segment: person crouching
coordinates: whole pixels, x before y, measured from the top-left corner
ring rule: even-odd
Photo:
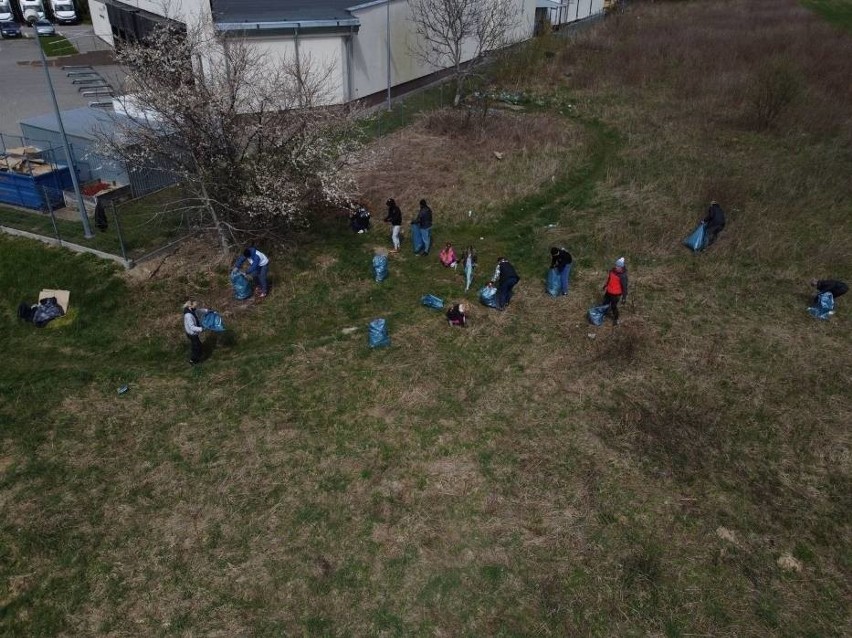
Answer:
[[[466,316],[464,304],[456,304],[447,309],[446,316],[449,326],[455,326],[466,327]]]

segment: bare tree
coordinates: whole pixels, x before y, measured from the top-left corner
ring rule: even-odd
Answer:
[[[217,232],[224,251],[238,235],[272,227],[291,227],[303,224],[310,207],[347,204],[354,189],[343,168],[356,149],[350,132],[352,117],[340,107],[328,107],[328,87],[333,71],[304,56],[273,64],[265,63],[245,40],[225,38],[201,26],[182,28],[171,25],[159,27],[143,42],[123,44],[117,51],[118,60],[126,69],[129,92],[125,116],[116,117],[116,134],[101,137],[101,148],[130,166],[159,167],[177,173]]]
[[[411,14],[418,40],[411,45],[411,52],[425,63],[440,68],[453,68],[456,84],[454,105],[458,105],[462,97],[465,82],[486,53],[504,47],[509,41],[510,34],[517,26],[517,18],[522,10],[518,0],[409,0]]]

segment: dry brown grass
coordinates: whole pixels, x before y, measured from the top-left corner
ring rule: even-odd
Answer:
[[[547,114],[519,114],[492,108],[483,120],[476,116],[469,122],[464,112],[445,109],[424,115],[417,123],[375,143],[367,152],[367,159],[356,175],[361,191],[360,197],[376,211],[383,211],[385,199],[395,197],[407,218],[413,217],[420,199],[426,197],[436,214],[436,223],[456,223],[467,219],[467,211],[474,211],[473,219],[478,222],[492,221],[502,205],[538,190],[542,183],[565,172],[573,157],[579,157],[583,138],[582,129],[563,118]],[[504,155],[502,160],[496,157],[495,152]]]
[[[515,300],[506,314],[484,309],[462,293],[458,274],[407,254],[393,256],[390,280],[379,287],[368,276],[376,238],[333,234],[305,248],[300,267],[283,255],[273,263],[274,293],[261,305],[231,306],[223,271],[168,261],[144,299],[151,330],[127,341],[167,340],[176,361],[185,346],[172,310],[188,290],[204,292],[236,322],[240,348],[218,350],[202,370],[186,373],[168,361],[129,360],[139,376],[128,394],[116,397],[112,378],[100,379],[56,410],[62,420],[34,450],[34,468],[52,470],[0,485],[6,521],[51,538],[79,531],[81,596],[69,605],[68,635],[750,635],[843,635],[847,627],[850,447],[847,307],[828,323],[816,323],[804,314],[806,282],[813,272],[849,271],[848,152],[823,134],[837,124],[814,123],[814,130],[750,131],[739,97],[710,89],[740,85],[751,69],[749,56],[721,53],[729,67],[707,66],[705,83],[692,77],[715,57],[684,45],[682,30],[706,45],[728,37],[734,49],[748,51],[755,23],[806,48],[785,20],[809,20],[788,4],[728,2],[651,4],[586,34],[552,68],[573,61],[570,83],[584,114],[598,117],[622,137],[587,195],[579,185],[552,209],[559,227],[526,229],[522,215],[515,218],[522,240],[483,244],[480,282],[498,251],[526,249]],[[547,170],[572,171],[574,154],[596,148],[597,123],[559,125],[548,116],[498,113],[482,132],[458,130],[454,117],[441,112],[390,138],[391,154],[376,152],[376,174],[364,167],[365,195],[377,210],[393,194],[408,213],[424,193],[448,227],[474,202],[501,202],[541,186],[538,154],[569,157]],[[633,290],[620,327],[588,327],[583,313],[598,297],[608,266],[617,254],[627,254]],[[678,244],[713,196],[730,211],[729,227],[710,251],[694,257]],[[548,245],[567,242],[577,258],[570,296],[553,300],[543,290]],[[449,331],[440,315],[417,305],[426,291],[472,303],[470,328]],[[367,352],[363,325],[379,312],[389,315],[393,348]],[[31,571],[44,578],[73,569],[39,545],[25,548]],[[21,569],[2,591],[2,601],[24,599],[40,581]],[[557,134],[558,145],[525,144],[520,136],[529,124],[541,141]],[[777,561],[790,553],[802,566],[794,576],[782,571]],[[3,443],[1,458],[27,459],[20,446]],[[353,325],[360,330],[340,338],[341,328]],[[698,36],[701,23],[718,34]],[[582,84],[580,68],[596,70]]]

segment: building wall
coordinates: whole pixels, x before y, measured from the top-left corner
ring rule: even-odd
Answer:
[[[379,2],[351,11],[361,24],[359,31],[352,35],[299,35],[298,40],[299,58],[317,67],[329,70],[328,103],[341,103],[362,98],[384,90],[387,86],[387,3]],[[407,0],[390,0],[390,38],[391,82],[394,87],[429,75],[443,68],[427,64],[412,54],[416,36]],[[162,0],[120,0],[126,4],[160,15],[164,15],[192,24],[200,20],[209,25],[211,18],[208,0],[171,0],[166,12]],[[276,65],[295,58],[297,46],[294,35],[252,35],[247,36],[247,42],[257,49],[259,58]],[[515,0],[518,8],[517,25],[507,36],[509,44],[529,39],[533,35],[536,0]],[[112,32],[101,0],[90,0],[95,32],[107,42],[113,43]],[[464,61],[469,61],[475,53],[472,43],[464,53]],[[578,0],[591,6],[596,4],[602,6],[603,0]]]
[[[328,72],[327,94],[324,102],[331,104],[338,104],[348,101],[347,93],[346,44],[345,36],[335,35],[301,35],[297,38],[291,35],[270,35],[266,36],[251,36],[246,40],[257,52],[258,58],[271,65],[292,64],[296,59],[298,50],[298,59],[303,71],[313,69],[315,74]]]
[[[567,6],[550,10],[550,16],[551,24],[556,25],[565,24],[585,19],[597,15],[602,14],[604,9],[604,0],[562,0]]]
[[[360,30],[353,40],[351,64],[354,93],[353,100],[384,90],[387,86],[387,4],[381,3],[353,11],[353,15],[361,21]],[[395,86],[433,73],[441,68],[428,65],[412,54],[416,34],[408,3],[404,0],[392,0],[390,7],[390,37],[391,83]],[[510,44],[532,38],[534,24],[535,0],[517,0],[518,12],[517,27],[507,36]],[[465,50],[464,61],[470,60],[475,52],[472,45]]]
[[[89,6],[93,29],[96,36],[107,42],[110,46],[114,46],[114,40],[105,4],[97,0],[89,0]]]

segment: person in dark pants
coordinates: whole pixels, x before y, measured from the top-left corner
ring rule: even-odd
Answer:
[[[559,247],[551,247],[550,251],[551,257],[551,269],[556,269],[560,277],[560,295],[567,295],[569,288],[569,282],[573,259],[570,253],[565,248]]]
[[[203,350],[200,335],[203,331],[198,315],[198,311],[206,312],[206,309],[197,309],[197,303],[193,300],[187,300],[183,307],[184,330],[190,342],[190,351],[189,364],[195,365],[201,362]]]
[[[848,286],[844,281],[830,279],[826,280],[822,280],[812,279],[810,284],[817,289],[818,293],[814,298],[813,304],[818,306],[819,300],[819,294],[830,292],[835,300],[841,296],[848,292]]]
[[[413,223],[418,226],[423,246],[421,254],[428,255],[431,247],[431,230],[433,223],[433,214],[425,199],[421,199],[418,213]]]
[[[624,256],[616,260],[615,265],[608,274],[604,289],[605,294],[601,305],[609,305],[609,309],[607,313],[612,316],[614,325],[618,325],[619,320],[618,301],[626,301],[628,290],[628,279],[626,265]]]
[[[400,250],[400,234],[403,214],[401,210],[393,198],[389,198],[386,203],[388,211],[387,215],[384,221],[390,223],[392,231],[391,237],[393,249],[390,251],[397,254]]]
[[[515,268],[508,259],[504,257],[500,257],[497,261],[497,265],[492,280],[497,286],[497,308],[504,311],[506,307],[510,303],[513,293],[513,289],[520,279]]]
[[[707,213],[701,222],[705,224],[706,240],[706,247],[715,242],[718,235],[723,229],[726,223],[725,213],[719,204],[714,199],[711,203]]]

